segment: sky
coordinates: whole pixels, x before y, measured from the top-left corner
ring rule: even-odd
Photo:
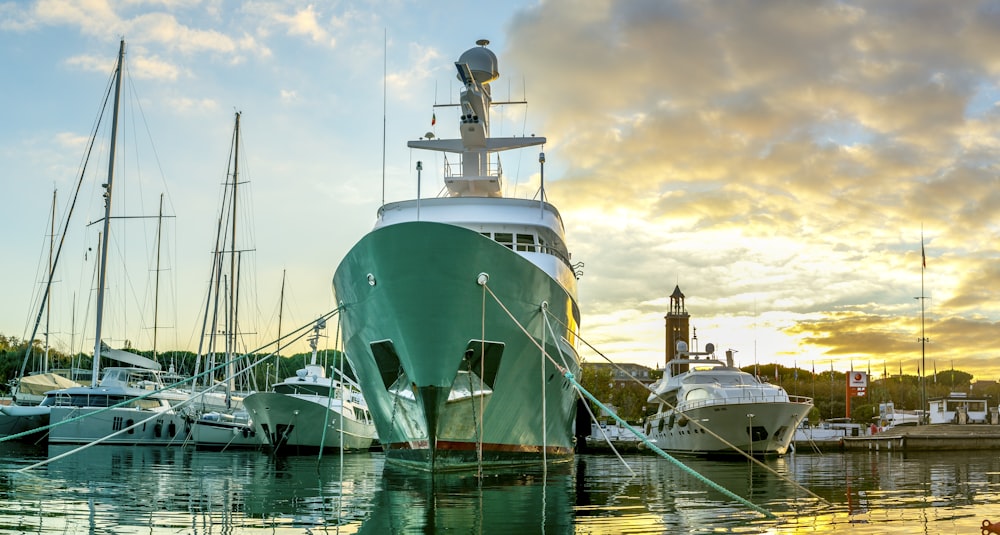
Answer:
[[[457,101],[453,62],[484,37],[500,60],[494,98],[529,101],[494,110],[494,135],[546,135],[546,195],[562,215],[573,260],[585,263],[579,283],[582,338],[613,361],[663,366],[668,297],[679,284],[700,344],[736,350],[737,365],[773,363],[809,369],[916,375],[923,357],[928,373],[954,368],[973,373],[978,380],[1000,380],[1000,108],[1000,2],[596,1],[514,1],[488,9],[469,2],[338,2],[182,0],[47,0],[0,3],[0,193],[4,259],[0,264],[0,334],[30,337],[48,257],[53,190],[57,191],[57,226],[69,204],[122,37],[127,43],[122,163],[115,179],[115,205],[142,219],[113,221],[115,259],[134,268],[112,276],[107,342],[152,347],[195,349],[198,345],[235,114],[241,111],[240,210],[241,335],[250,349],[275,339],[280,312],[284,333],[334,309],[331,278],[344,253],[371,228],[381,202],[413,198],[417,188],[415,161],[424,160],[421,196],[440,192],[441,160],[405,147],[431,130],[438,137],[457,137],[457,111],[432,106]],[[83,188],[52,291],[50,341],[60,349],[92,346],[94,252],[102,207],[99,188],[107,168],[96,152]],[[506,195],[531,198],[539,186],[537,154],[531,149],[504,156]],[[160,193],[166,217],[157,220]],[[157,227],[161,263],[155,267]],[[159,293],[149,280],[161,274]],[[603,358],[584,349],[588,362]]]

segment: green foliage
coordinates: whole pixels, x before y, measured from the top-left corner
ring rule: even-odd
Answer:
[[[617,382],[613,381],[613,370],[609,367],[596,367],[585,363],[582,368],[580,384],[606,405],[612,405],[619,416],[628,421],[636,423],[640,422],[646,414],[647,400],[649,392],[643,385],[633,381]],[[599,409],[591,403],[591,410],[600,419],[601,414]]]

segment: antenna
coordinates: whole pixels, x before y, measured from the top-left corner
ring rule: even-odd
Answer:
[[[383,60],[383,121],[382,144],[382,193],[381,206],[385,206],[386,166],[386,119],[387,97],[387,29],[384,29]]]

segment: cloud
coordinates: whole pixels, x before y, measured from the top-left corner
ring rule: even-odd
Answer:
[[[167,104],[170,109],[180,113],[193,113],[213,112],[219,109],[218,101],[208,98],[197,99],[188,97],[176,97],[167,99]]]
[[[704,298],[703,318],[745,313],[748,306],[803,317],[781,332],[802,342],[802,352],[836,356],[886,355],[900,359],[914,351],[912,325],[920,283],[919,245],[921,226],[929,238],[928,283],[940,297],[930,316],[936,327],[955,325],[984,343],[974,345],[955,337],[956,351],[977,360],[1000,351],[997,340],[986,342],[1000,316],[1000,273],[987,267],[1000,256],[998,160],[1000,143],[996,105],[969,106],[976,99],[988,99],[1000,62],[982,46],[1000,42],[1000,10],[974,4],[823,2],[661,2],[597,3],[585,12],[562,0],[553,0],[521,13],[513,20],[500,72],[515,65],[529,81],[529,99],[549,141],[548,158],[566,170],[546,188],[566,219],[576,259],[588,262],[581,284],[585,310],[612,315],[611,307],[641,302],[656,303],[679,282],[686,293]],[[661,332],[644,333],[650,356],[662,352]],[[664,310],[641,311],[632,320],[650,325]]]
[[[331,40],[327,33],[320,25],[313,5],[308,5],[306,8],[298,10],[293,15],[276,14],[275,17],[278,22],[286,26],[289,35],[299,35],[306,36],[318,43],[330,40],[330,46],[334,45],[335,41]]]

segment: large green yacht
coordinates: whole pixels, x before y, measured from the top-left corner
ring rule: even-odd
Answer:
[[[388,461],[434,472],[570,460],[573,454],[576,392],[564,373],[579,374],[576,334],[580,319],[576,290],[580,264],[571,264],[561,216],[546,200],[543,186],[534,200],[504,197],[499,153],[505,150],[544,145],[545,137],[490,137],[490,109],[493,103],[489,84],[498,78],[497,58],[482,39],[455,63],[461,83],[459,139],[436,139],[431,136],[408,143],[409,148],[445,152],[443,196],[389,203],[380,208],[374,228],[347,253],[332,279],[341,315],[345,348],[369,406]]]

